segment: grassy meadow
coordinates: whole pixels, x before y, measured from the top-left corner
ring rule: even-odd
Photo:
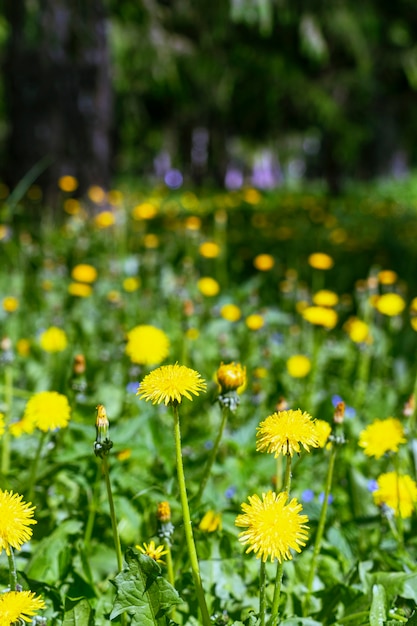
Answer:
[[[119,624],[199,626],[352,625],[417,624],[417,439],[415,402],[417,330],[417,197],[412,186],[362,189],[335,200],[317,193],[263,192],[250,188],[232,192],[170,191],[164,188],[132,191],[91,189],[83,202],[74,198],[75,180],[60,179],[61,216],[44,213],[38,188],[32,187],[18,204],[1,189],[0,222],[0,318],[1,322],[0,439],[0,625],[26,623],[71,626]]]

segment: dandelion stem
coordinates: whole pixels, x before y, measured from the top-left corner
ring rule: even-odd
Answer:
[[[11,415],[13,394],[13,367],[9,365],[5,367],[5,381],[3,389],[4,393],[5,415],[5,429],[2,438],[1,472],[4,477],[8,475],[10,467],[10,432],[8,427]]]
[[[309,604],[314,578],[317,566],[317,560],[320,552],[327,514],[328,503],[332,482],[336,456],[337,452],[337,447],[334,443],[333,445],[330,456],[329,464],[322,506],[316,536],[313,553],[307,583],[307,592],[304,601],[304,617],[309,608]]]
[[[259,613],[260,623],[259,621],[260,626],[265,626],[266,602],[266,564],[262,558],[260,565],[259,591]]]
[[[109,468],[107,456],[102,456],[102,465],[103,473],[105,478],[107,493],[109,503],[111,522],[112,526],[113,536],[117,560],[118,570],[122,572],[123,566],[123,561],[121,548],[120,539],[118,531],[113,497],[109,473]]]
[[[34,459],[31,468],[29,480],[28,491],[28,500],[31,501],[33,500],[34,492],[34,488],[37,477],[37,473],[43,447],[48,435],[48,430],[41,433],[39,438],[38,445]]]
[[[98,462],[97,467],[96,477],[94,482],[92,494],[91,499],[89,505],[89,513],[85,530],[84,537],[84,543],[87,549],[90,543],[94,526],[95,519],[100,489],[100,482],[101,468]]]
[[[192,572],[193,579],[196,591],[198,601],[202,616],[203,626],[211,626],[211,622],[208,611],[202,585],[196,549],[193,536],[192,527],[187,495],[184,471],[182,458],[181,439],[179,415],[177,403],[173,403],[174,425],[174,434],[176,455],[177,473],[183,517],[185,534]]]
[[[10,591],[16,591],[17,585],[17,574],[15,561],[13,549],[10,545],[9,548],[8,558],[9,564],[9,579]]]
[[[199,490],[195,498],[195,505],[198,505],[201,499],[208,481],[218,450],[222,437],[224,429],[230,410],[228,407],[222,406],[222,418],[219,430],[217,434],[216,439],[210,452],[210,454],[205,467],[203,476],[201,480]]]

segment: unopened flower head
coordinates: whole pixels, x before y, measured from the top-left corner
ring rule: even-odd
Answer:
[[[226,393],[229,391],[235,391],[244,386],[246,382],[246,368],[239,363],[232,362],[227,364],[221,363],[221,364],[217,371],[216,376],[221,389],[221,393]]]
[[[270,491],[262,496],[262,500],[258,495],[248,496],[249,504],[243,502],[241,506],[244,513],[237,516],[235,524],[240,527],[247,527],[244,531],[239,534],[239,541],[244,545],[248,545],[246,553],[254,552],[257,558],[261,558],[265,562],[270,558],[273,562],[276,558],[279,562],[292,559],[291,549],[299,553],[308,540],[308,517],[301,513],[302,505],[294,498],[287,504],[287,493],[283,492],[279,494]]]
[[[390,416],[389,418],[382,420],[377,419],[360,433],[359,440],[359,446],[363,448],[366,455],[380,459],[386,452],[398,452],[399,445],[406,442],[403,426],[399,420]]]
[[[0,594],[0,626],[9,626],[13,624],[20,624],[26,622],[35,623],[32,619],[38,611],[45,608],[45,604],[41,597],[37,596],[32,591],[10,591]]]
[[[417,501],[417,485],[413,479],[408,475],[400,475],[395,472],[389,472],[379,476],[377,480],[377,488],[373,493],[374,503],[379,506],[385,505],[391,508],[396,516],[400,514],[403,519],[410,517],[414,511]]]
[[[113,442],[109,439],[109,422],[106,410],[104,405],[100,404],[96,407],[97,409],[96,424],[96,440],[94,444],[94,449],[95,455],[101,458],[109,454],[110,451],[113,446]]]
[[[192,401],[192,393],[198,397],[199,393],[206,390],[206,383],[198,372],[183,365],[176,364],[174,365],[161,366],[146,376],[140,384],[137,394],[141,399],[150,400],[154,404],[159,404],[163,402],[165,405],[181,403],[183,396]]]
[[[171,519],[171,512],[170,505],[168,501],[162,501],[158,503],[157,510],[157,519],[161,522],[166,523],[164,522],[169,522]]]
[[[336,404],[334,411],[333,420],[335,424],[342,424],[344,420],[345,412],[345,404],[342,400]]]
[[[35,507],[23,501],[23,496],[9,491],[4,491],[0,490],[0,554],[4,549],[9,556],[11,548],[20,550],[22,544],[30,540],[32,534],[32,530],[30,526],[37,523],[33,518],[33,514]]]
[[[311,447],[318,447],[319,441],[314,421],[309,413],[299,410],[289,410],[275,412],[264,420],[257,429],[257,441],[256,450],[263,452],[273,453],[276,459],[280,454],[293,456],[295,451],[298,455],[301,450],[301,445],[308,453]]]
[[[156,365],[162,362],[168,356],[170,345],[169,337],[162,330],[151,325],[139,325],[130,330],[127,334],[127,342],[125,350],[133,363],[144,365]]]
[[[144,542],[143,547],[139,545],[136,545],[136,548],[143,554],[147,555],[158,563],[164,564],[164,562],[161,557],[168,553],[168,552],[163,545],[156,546],[155,542],[152,540],[148,543]]]
[[[45,432],[59,428],[63,428],[67,426],[70,419],[71,412],[69,403],[67,397],[55,391],[43,391],[35,394],[28,400],[23,416],[24,432],[32,432],[35,427]]]

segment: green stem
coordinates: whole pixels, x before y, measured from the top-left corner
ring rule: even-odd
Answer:
[[[211,626],[211,622],[207,607],[201,580],[198,559],[192,531],[192,525],[188,502],[183,464],[182,458],[181,439],[179,415],[177,403],[173,403],[174,425],[174,435],[176,455],[177,474],[181,501],[186,541],[192,572],[193,579],[198,601],[202,616],[203,626]]]
[[[167,575],[168,582],[175,588],[175,583],[173,563],[172,555],[171,550],[171,546],[169,541],[166,541],[165,545],[167,551],[166,555]],[[170,612],[170,617],[172,621],[176,622],[176,609],[174,604]]]
[[[265,626],[266,604],[266,563],[261,559],[260,568],[259,591],[259,610],[260,626]]]
[[[228,407],[222,406],[222,418],[219,430],[216,439],[212,448],[207,462],[204,471],[203,476],[201,480],[199,490],[195,498],[194,506],[197,506],[201,499],[208,481],[218,450],[222,437],[225,425],[230,411]]]
[[[9,564],[9,579],[10,591],[16,591],[17,585],[17,574],[15,561],[13,549],[10,545],[9,548],[8,558]]]
[[[45,431],[41,433],[39,438],[38,445],[34,459],[31,467],[28,488],[28,501],[32,502],[34,494],[34,488],[37,477],[38,468],[42,450],[43,446],[49,435],[49,431]]]
[[[371,360],[371,349],[369,346],[365,346],[360,354],[360,359],[358,367],[357,391],[356,398],[356,406],[361,407],[364,401],[368,385],[369,376]]]
[[[100,483],[101,467],[98,462],[97,467],[96,477],[94,482],[91,500],[89,504],[89,513],[85,530],[84,539],[84,544],[87,550],[89,546],[91,539],[93,531],[99,496],[100,490]]]
[[[410,417],[408,427],[409,432],[412,439],[416,438],[415,434],[416,435],[415,431],[417,423],[417,375],[416,375],[414,383],[413,392],[413,396],[414,402],[413,411]]]
[[[304,617],[309,608],[309,602],[317,566],[317,561],[320,551],[326,520],[328,503],[332,482],[336,456],[337,452],[337,447],[334,443],[331,452],[328,471],[326,481],[324,496],[316,536],[313,553],[307,583],[307,592],[304,601]]]
[[[283,574],[284,560],[277,562],[277,567],[272,607],[270,623],[269,621],[270,626],[277,626],[279,619],[279,605]],[[286,463],[283,487],[283,491],[289,496],[291,484],[291,467],[292,457],[288,453],[286,456]]]
[[[404,528],[403,519],[401,515],[401,511],[400,504],[401,506],[400,493],[400,474],[399,459],[398,454],[394,455],[394,463],[396,474],[397,479],[396,484],[397,496],[397,500],[398,504],[396,513],[398,534],[398,540],[400,549],[404,550]]]
[[[8,427],[10,422],[12,408],[13,392],[13,367],[9,365],[5,367],[5,381],[3,389],[4,393],[5,415],[5,429],[2,438],[1,474],[5,477],[9,473],[10,465],[10,432]]]
[[[120,541],[118,530],[113,497],[109,473],[109,468],[107,456],[103,456],[102,461],[102,466],[106,484],[107,493],[109,504],[112,528],[113,533],[113,537],[117,560],[117,562],[119,573],[123,568],[123,560]]]

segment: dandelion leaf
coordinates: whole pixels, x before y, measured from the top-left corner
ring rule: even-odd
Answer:
[[[383,586],[379,584],[374,584],[372,590],[372,599],[369,617],[370,626],[383,626],[386,622],[386,597],[385,590]]]
[[[113,609],[110,615],[110,621],[125,612],[131,616],[131,624],[143,626],[166,626],[169,622],[167,615],[172,607],[182,601],[177,592],[161,575],[161,568],[152,558],[129,549],[125,556],[127,567],[117,575],[113,583],[116,587],[117,591]]]
[[[87,599],[82,598],[77,600],[67,599],[65,608],[65,612],[62,624],[62,626],[94,626],[93,611]]]

